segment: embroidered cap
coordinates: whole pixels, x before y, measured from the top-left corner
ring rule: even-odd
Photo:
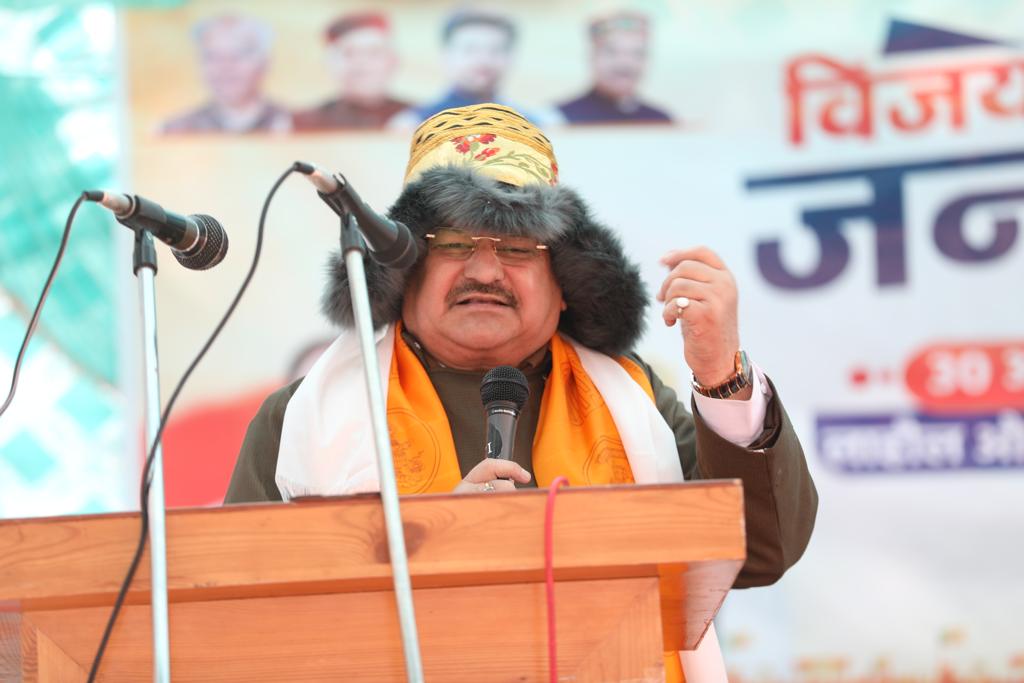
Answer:
[[[366,28],[373,28],[386,32],[390,31],[390,23],[386,14],[370,11],[356,12],[340,16],[330,23],[324,33],[325,42],[329,44],[356,30]]]
[[[405,185],[416,181],[426,171],[434,167],[463,166],[481,172],[501,182],[520,187],[535,183],[555,186],[558,181],[558,167],[551,143],[541,131],[515,110],[498,104],[488,103],[444,110],[424,121],[414,133],[410,150],[410,157],[405,176]]]

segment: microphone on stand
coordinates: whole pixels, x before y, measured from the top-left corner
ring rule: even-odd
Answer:
[[[489,371],[484,377],[481,384],[481,398],[485,408],[487,422],[486,433],[486,456],[512,461],[517,422],[519,414],[529,395],[529,387],[526,377],[519,369],[509,366],[499,366]]]
[[[369,248],[369,255],[383,266],[399,269],[407,269],[415,264],[419,255],[419,244],[407,226],[397,221],[393,221],[377,213],[364,202],[346,179],[340,174],[331,175],[311,164],[303,162],[295,162],[295,169],[304,174],[317,190],[320,197],[340,217],[350,214],[356,219],[359,229]]]
[[[226,254],[228,246],[228,240],[225,230],[217,220],[208,215],[196,214],[185,216],[165,210],[158,204],[140,196],[92,190],[85,192],[86,198],[103,206],[112,212],[118,222],[130,228],[146,230],[156,238],[171,247],[174,257],[186,268],[197,270],[209,269],[221,262]]]

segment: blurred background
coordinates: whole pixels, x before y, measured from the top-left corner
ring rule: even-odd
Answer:
[[[369,203],[383,211],[400,192],[411,132],[423,118],[444,107],[493,100],[519,108],[548,133],[558,157],[561,182],[577,189],[603,221],[617,229],[653,294],[663,275],[657,258],[668,249],[704,243],[720,253],[739,281],[742,345],[774,381],[801,437],[821,498],[817,527],[806,556],[774,587],[731,592],[718,624],[733,681],[1024,681],[1024,304],[1024,179],[1024,4],[1018,0],[725,0],[418,2],[163,1],[157,2],[7,2],[0,12],[0,380],[3,391],[73,201],[87,187],[137,192],[179,213],[210,213],[225,225],[232,245],[225,261],[210,272],[184,271],[161,246],[157,285],[161,383],[165,399],[231,300],[252,258],[260,207],[273,182],[297,158],[344,173]],[[0,518],[109,512],[135,508],[142,453],[139,298],[131,267],[130,233],[96,205],[84,205],[25,364],[15,402],[0,420]],[[337,245],[337,221],[302,178],[289,178],[270,207],[262,262],[245,300],[183,393],[164,441],[169,506],[219,505],[246,426],[267,393],[303,373],[334,332],[318,312],[327,256]],[[654,310],[639,352],[685,397],[689,378],[677,330],[663,327]]]

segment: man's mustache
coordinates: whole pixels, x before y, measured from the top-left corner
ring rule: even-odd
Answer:
[[[518,306],[518,301],[513,293],[497,285],[485,283],[467,281],[456,286],[451,289],[446,297],[446,303],[450,308],[470,295],[476,294],[487,295],[497,297],[506,305],[513,307]]]

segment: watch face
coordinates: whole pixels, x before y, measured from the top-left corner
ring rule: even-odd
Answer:
[[[748,384],[752,378],[752,369],[750,365],[748,357],[745,351],[741,350],[737,352],[737,370],[739,374]]]

